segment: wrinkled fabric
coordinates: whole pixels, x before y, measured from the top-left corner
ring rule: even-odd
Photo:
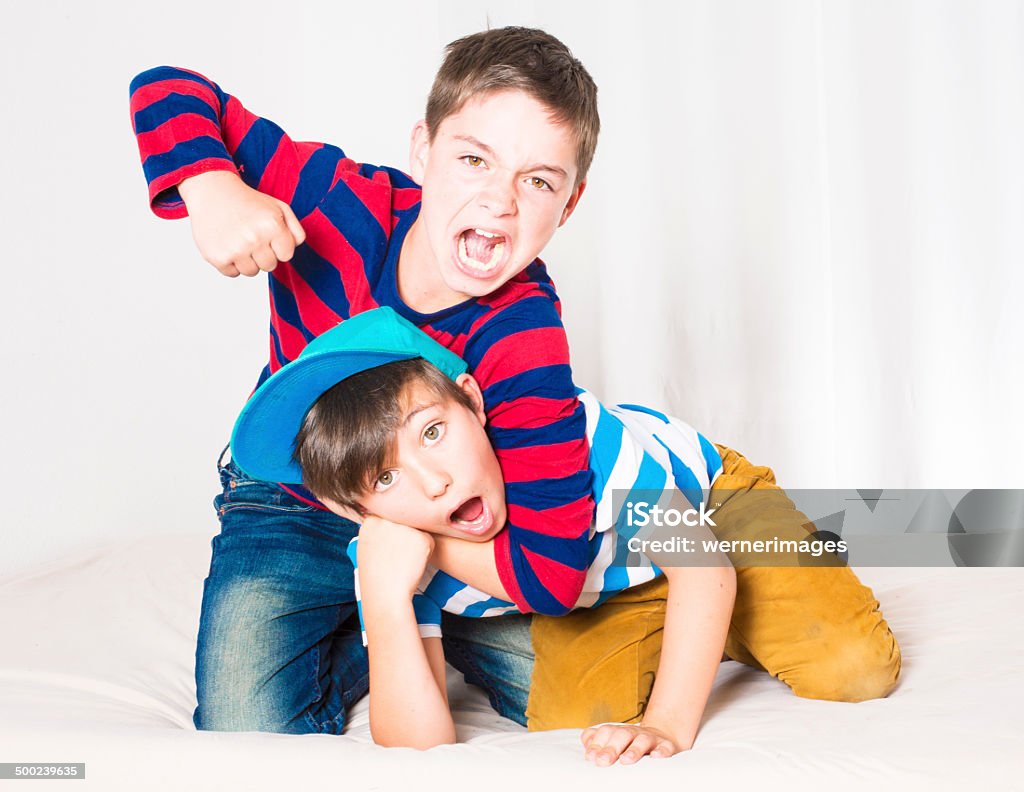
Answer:
[[[801,558],[801,566],[753,566],[740,554],[729,554],[737,572],[737,595],[725,648],[726,657],[768,672],[805,698],[853,702],[884,697],[896,687],[901,667],[901,652],[873,594],[847,566],[827,566],[825,559]],[[532,628],[535,662],[526,714],[530,730],[585,727],[603,722],[639,722],[649,697],[660,657],[668,581],[661,577],[645,585],[623,592],[595,610],[581,610],[560,618],[534,616]],[[716,512],[714,534],[720,539],[805,538],[816,528],[776,484],[772,470],[752,464],[738,452],[719,445],[724,471],[712,487],[710,501],[721,503]]]

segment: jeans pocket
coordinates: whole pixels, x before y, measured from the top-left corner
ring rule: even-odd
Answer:
[[[237,509],[247,509],[275,513],[308,513],[319,511],[311,505],[296,498],[276,483],[250,479],[232,460],[225,465],[219,465],[221,481],[223,490],[214,500],[214,506],[220,516]]]

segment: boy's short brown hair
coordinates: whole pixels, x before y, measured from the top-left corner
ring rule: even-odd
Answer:
[[[430,143],[444,119],[460,110],[469,99],[487,93],[511,89],[523,91],[550,109],[555,121],[569,126],[577,144],[577,185],[585,179],[595,152],[600,125],[597,103],[597,87],[588,72],[561,41],[542,30],[519,27],[506,27],[480,32],[458,39],[447,46],[445,58],[436,76],[427,101],[426,120]]]
[[[325,497],[356,511],[361,511],[358,499],[372,487],[377,476],[394,463],[394,446],[396,431],[403,421],[409,391],[414,384],[419,384],[446,403],[454,402],[472,410],[474,405],[467,393],[436,367],[422,358],[414,358],[367,369],[340,382],[321,395],[306,415],[296,437],[293,457],[302,469],[304,485],[318,497]]]

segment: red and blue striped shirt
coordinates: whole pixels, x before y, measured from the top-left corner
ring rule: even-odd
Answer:
[[[585,410],[577,399],[557,294],[540,258],[494,292],[427,315],[413,310],[399,297],[396,275],[401,246],[420,209],[420,186],[398,169],[357,163],[336,146],[291,140],[277,125],[246,110],[238,101],[200,74],[172,67],[158,67],[139,74],[131,83],[131,111],[153,212],[167,219],[188,215],[176,186],[191,175],[217,170],[237,172],[248,186],[289,203],[306,232],[306,243],[298,247],[291,262],[279,264],[268,278],[270,294],[270,351],[259,382],[296,357],[310,340],[352,315],[386,304],[466,360],[483,391],[490,437],[506,481],[509,524],[493,541],[498,575],[519,610],[562,615],[578,601],[588,567],[588,533],[594,510]]]

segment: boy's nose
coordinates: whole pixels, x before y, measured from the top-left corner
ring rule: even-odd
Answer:
[[[425,494],[430,498],[435,499],[445,494],[451,482],[451,477],[447,475],[444,471],[431,469],[424,469],[422,472],[422,483]]]
[[[496,216],[512,214],[516,211],[515,192],[515,187],[512,176],[507,174],[497,174],[486,183],[479,196],[479,204]]]

